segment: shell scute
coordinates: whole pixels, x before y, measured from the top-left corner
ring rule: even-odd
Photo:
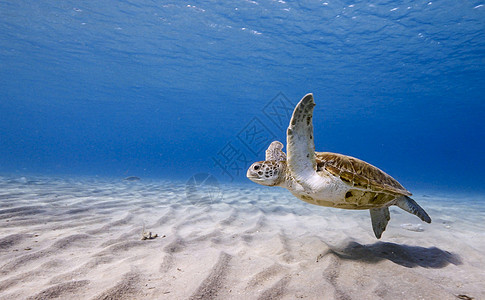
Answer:
[[[354,174],[351,172],[343,170],[343,171],[340,172],[340,178],[345,181],[348,182],[352,183],[354,179]]]
[[[340,170],[332,165],[333,164],[328,164],[324,166],[327,171],[336,176],[339,176],[340,172]]]
[[[359,187],[364,189],[368,189],[370,184],[370,181],[366,177],[355,174],[353,178],[354,180],[354,186]]]

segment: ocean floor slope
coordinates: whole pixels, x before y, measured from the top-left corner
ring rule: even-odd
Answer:
[[[417,195],[415,199],[425,208],[433,220],[431,224],[422,223],[418,218],[398,209],[391,209],[391,220],[380,241],[374,238],[368,211],[350,211],[313,206],[300,201],[283,189],[254,187],[250,185],[224,185],[215,192],[168,181],[133,182],[110,180],[0,177],[0,299],[380,299],[456,299],[465,296],[476,299],[485,299],[485,256],[484,209],[483,202],[451,196],[445,199],[432,196]],[[143,231],[150,232],[157,238],[141,240]]]

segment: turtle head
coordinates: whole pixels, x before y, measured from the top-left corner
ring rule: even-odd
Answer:
[[[286,161],[260,161],[252,164],[249,168],[247,172],[247,177],[252,181],[259,184],[267,186],[278,186],[285,182],[286,165]]]

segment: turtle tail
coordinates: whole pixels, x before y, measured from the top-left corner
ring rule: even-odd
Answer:
[[[431,219],[424,209],[417,204],[414,200],[407,196],[403,196],[398,198],[395,200],[395,205],[408,212],[417,216],[423,221],[429,223],[431,223]]]

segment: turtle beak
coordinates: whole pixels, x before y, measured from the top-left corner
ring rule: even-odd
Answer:
[[[258,178],[258,175],[253,173],[251,169],[252,168],[248,169],[247,174],[246,173],[247,178],[253,181]]]
[[[248,179],[250,179],[252,181],[257,183],[261,179],[259,175],[250,168],[249,168],[246,175]]]

